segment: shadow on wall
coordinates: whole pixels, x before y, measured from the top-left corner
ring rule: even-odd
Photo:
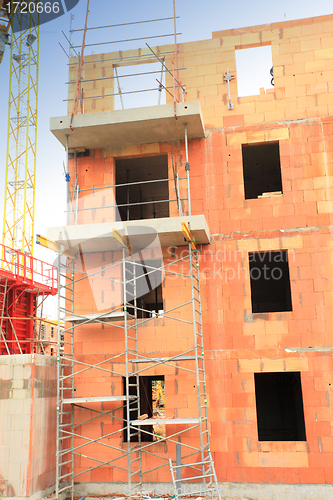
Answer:
[[[0,477],[0,496],[5,497],[11,497],[15,496],[15,491],[11,484],[1,476]]]

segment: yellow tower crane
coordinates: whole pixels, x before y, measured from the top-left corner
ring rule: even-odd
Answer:
[[[32,257],[34,236],[36,153],[37,126],[38,90],[39,20],[38,5],[40,10],[41,2],[34,0],[27,2],[8,0],[0,0],[0,63],[6,50],[6,45],[10,45],[10,68],[5,191],[2,243],[0,247],[0,355],[27,354],[43,350],[38,339],[36,322],[39,308],[46,297],[57,293],[57,270],[52,266]]]
[[[20,3],[9,0],[0,0],[0,33],[3,39],[10,33],[10,61],[10,74],[8,120],[5,191],[5,195],[2,245],[32,256],[34,237],[35,191],[36,157],[37,127],[38,89],[39,24],[37,19],[22,10]],[[38,0],[30,0],[29,9],[34,3],[37,7]]]

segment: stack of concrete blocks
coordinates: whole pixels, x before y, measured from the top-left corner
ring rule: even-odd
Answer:
[[[27,355],[0,356],[0,492],[3,497],[22,497],[39,498],[43,495],[53,491],[55,478],[56,426],[56,358],[48,356],[25,354]]]

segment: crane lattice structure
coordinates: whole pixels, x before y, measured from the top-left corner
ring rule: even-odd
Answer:
[[[35,197],[36,153],[37,131],[38,85],[39,28],[38,21],[32,15],[22,13],[18,8],[15,13],[9,15],[10,9],[15,10],[13,3],[1,1],[2,13],[7,8],[11,29],[10,68],[9,99],[6,168],[5,195],[2,244],[29,255],[33,254]],[[33,2],[37,4],[37,0]]]
[[[0,247],[0,355],[39,353],[42,345],[37,342],[39,328],[35,322],[38,310],[46,297],[57,293],[57,271],[53,266],[33,258],[35,199],[36,153],[37,131],[39,33],[39,17],[31,14],[37,10],[38,0],[30,0],[29,5],[29,13],[25,11],[20,3],[10,0],[0,0],[0,63],[4,54],[6,45],[10,45],[10,69],[5,192],[2,243]]]

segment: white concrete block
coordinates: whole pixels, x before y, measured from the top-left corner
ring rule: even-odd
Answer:
[[[11,446],[10,451],[10,462],[13,463],[18,463],[22,464],[23,467],[26,467],[29,462],[29,447],[21,446]]]

